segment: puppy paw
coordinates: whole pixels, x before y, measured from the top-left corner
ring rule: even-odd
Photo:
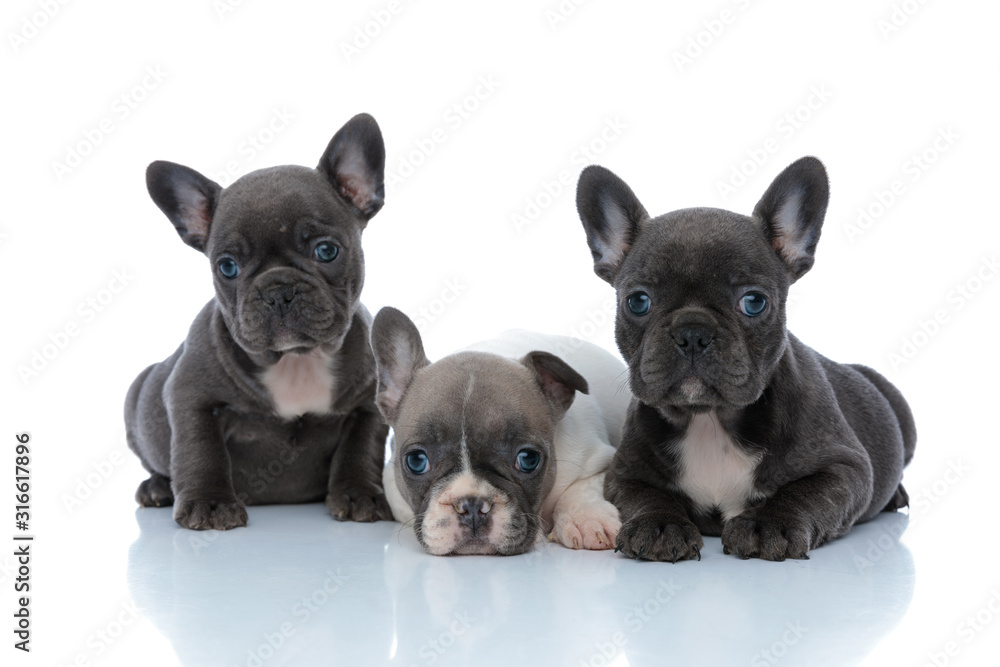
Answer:
[[[691,522],[672,515],[658,514],[644,514],[624,523],[619,531],[615,552],[620,551],[630,557],[642,560],[667,561],[674,563],[683,560],[700,559],[703,540],[696,526]]]
[[[782,561],[787,558],[798,559],[808,559],[811,536],[808,527],[797,522],[762,513],[747,512],[729,520],[724,526],[721,537],[724,553],[733,554],[743,559],[754,558],[776,561]]]
[[[371,522],[384,520],[393,521],[393,515],[386,498],[380,489],[375,489],[366,487],[344,486],[327,495],[325,503],[331,514],[337,521]]]
[[[557,512],[554,519],[554,528],[550,537],[564,546],[573,549],[604,550],[614,547],[621,524],[617,509],[609,502],[603,500],[575,508],[567,512]]]
[[[173,516],[176,522],[182,526],[194,530],[226,530],[247,525],[248,516],[244,504],[235,499],[221,500],[190,500],[182,497],[175,500]]]
[[[172,505],[174,501],[173,493],[171,488],[169,479],[164,476],[154,472],[150,477],[142,482],[136,491],[135,498],[139,505],[143,507],[163,507]]]
[[[902,484],[899,484],[894,494],[882,511],[885,512],[893,512],[901,508],[908,507],[910,502],[908,494]]]

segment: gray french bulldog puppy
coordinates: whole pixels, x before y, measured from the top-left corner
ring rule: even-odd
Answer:
[[[638,559],[673,561],[700,558],[702,535],[720,536],[725,553],[771,560],[808,557],[807,552],[845,533],[854,524],[909,504],[900,478],[914,453],[916,434],[912,414],[899,390],[867,366],[837,364],[807,347],[785,329],[788,287],[811,268],[829,196],[828,176],[820,161],[808,156],[793,163],[774,180],[749,217],[724,210],[705,208],[683,209],[651,219],[628,185],[608,170],[594,165],[581,172],[576,202],[599,276],[615,287],[619,303],[614,335],[629,368],[633,400],[621,442],[606,477],[605,496],[619,508],[622,524],[616,549]]]
[[[365,279],[361,233],[383,204],[385,151],[380,129],[371,115],[358,114],[333,136],[316,169],[299,166],[277,166],[248,173],[225,189],[192,169],[168,162],[152,162],[147,171],[147,186],[153,200],[172,222],[184,242],[209,256],[216,293],[196,318],[185,341],[171,357],[144,370],[129,389],[125,406],[127,442],[151,474],[135,492],[141,506],[173,506],[175,521],[190,529],[227,529],[247,525],[247,504],[325,502],[336,519],[364,521],[392,519],[380,482],[387,428],[374,403],[376,386],[375,365],[368,343],[371,316],[358,299]]]

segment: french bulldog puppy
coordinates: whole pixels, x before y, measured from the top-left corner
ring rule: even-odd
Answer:
[[[785,329],[788,287],[811,268],[829,196],[828,176],[820,161],[809,156],[793,163],[774,180],[749,217],[720,209],[686,208],[651,219],[628,185],[608,170],[594,165],[581,172],[576,200],[598,275],[615,287],[619,303],[615,339],[629,367],[633,400],[622,439],[606,478],[606,496],[619,508],[622,524],[616,548],[632,558],[673,561],[700,558],[704,535],[720,536],[725,553],[771,560],[808,557],[808,551],[845,533],[854,524],[909,504],[900,479],[913,455],[916,437],[913,415],[898,389],[868,367],[835,363],[806,346]]]
[[[431,554],[520,554],[530,549],[551,528],[551,537],[569,548],[610,549],[620,526],[617,510],[603,496],[604,474],[618,444],[631,395],[624,386],[626,369],[618,359],[597,346],[570,338],[515,331],[430,364],[415,324],[400,311],[387,307],[377,313],[371,332],[378,373],[377,405],[393,429],[392,454],[384,469],[383,484],[396,520],[411,523],[422,546]]]
[[[152,198],[173,224],[184,242],[209,256],[216,294],[194,320],[186,339],[171,357],[144,370],[132,384],[124,404],[128,444],[151,474],[137,489],[136,499],[142,506],[173,506],[174,519],[187,529],[226,529],[247,525],[247,504],[324,502],[337,520],[392,520],[380,482],[387,428],[375,405],[375,367],[368,342],[371,316],[358,299],[365,279],[361,232],[383,204],[384,144],[374,118],[360,113],[343,126],[331,140],[316,169],[299,166],[282,166],[252,171],[225,189],[192,169],[168,162],[153,162],[147,170],[147,187]]]

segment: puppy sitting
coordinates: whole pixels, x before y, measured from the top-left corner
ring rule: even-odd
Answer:
[[[430,364],[415,325],[399,310],[383,308],[376,317],[372,329],[372,344],[378,368],[377,404],[393,430],[392,455],[384,470],[383,484],[396,520],[412,522],[421,545],[431,554],[517,554],[529,550],[541,536],[542,526],[553,527],[553,538],[570,548],[610,549],[620,526],[616,509],[603,498],[604,473],[618,443],[630,395],[622,386],[623,364],[598,346],[565,338],[517,331]],[[547,350],[562,352],[573,367]]]
[[[186,339],[171,357],[142,371],[128,392],[125,411],[128,444],[152,475],[137,488],[136,499],[142,506],[174,505],[174,519],[191,529],[227,529],[247,524],[246,504],[315,502],[324,499],[335,518],[367,521],[392,518],[380,482],[387,428],[374,405],[375,369],[368,342],[371,317],[359,300],[364,278],[361,232],[383,203],[384,145],[375,119],[362,113],[349,121],[331,140],[316,169],[284,165],[249,173],[225,189],[188,167],[166,162],[152,162],[147,171],[148,191],[185,242],[209,256],[216,294],[196,318]]]
[[[622,443],[607,474],[606,495],[618,508],[623,522],[616,548],[635,558],[674,561],[701,557],[702,534],[720,536],[726,553],[772,560],[807,557],[808,551],[846,532],[853,524],[909,504],[900,478],[914,451],[916,435],[912,414],[898,390],[877,372],[863,366],[838,364],[818,354],[785,330],[785,305],[789,286],[811,268],[830,191],[825,170],[818,160],[804,157],[777,176],[750,217],[712,208],[684,209],[651,219],[626,183],[602,167],[587,167],[578,181],[577,203],[598,274],[615,287],[620,305],[616,319],[616,341],[630,369],[630,383],[636,398],[630,408]]]

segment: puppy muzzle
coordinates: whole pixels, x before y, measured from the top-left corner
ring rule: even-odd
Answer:
[[[239,306],[239,319],[242,336],[251,349],[280,352],[307,349],[336,340],[348,318],[338,316],[338,310],[346,310],[346,303],[339,307],[327,286],[304,274],[286,270],[271,270],[251,286]]]

